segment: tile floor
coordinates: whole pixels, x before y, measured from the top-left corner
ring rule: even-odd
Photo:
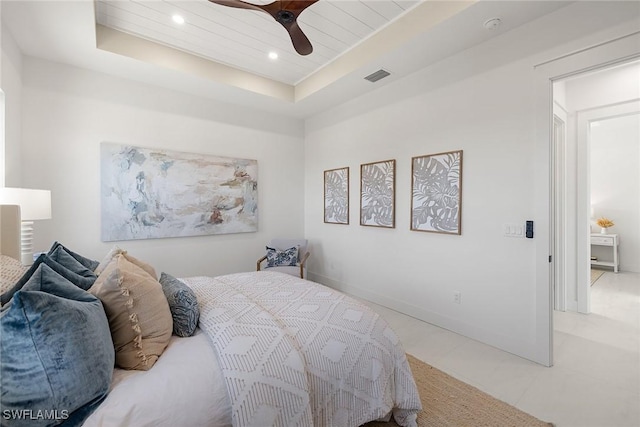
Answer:
[[[552,422],[558,427],[640,427],[640,274],[623,272],[616,274],[607,272],[592,285],[592,314],[584,315],[573,312],[554,312],[554,367],[548,368],[375,304],[368,303],[388,320],[400,337],[407,352],[463,381],[468,383],[543,420]]]

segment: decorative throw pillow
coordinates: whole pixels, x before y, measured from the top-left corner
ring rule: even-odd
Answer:
[[[67,254],[71,256],[77,261],[89,270],[94,271],[100,263],[98,261],[87,258],[81,255],[70,250],[60,243],[56,241],[52,246],[47,254],[48,255],[52,255],[56,250],[63,251]],[[60,262],[54,255],[53,259]]]
[[[284,266],[296,266],[298,257],[298,247],[292,247],[283,251],[276,249],[267,246],[267,267]]]
[[[94,279],[98,276],[94,272],[86,267],[74,257],[64,250],[63,246],[58,246],[57,248],[47,254],[48,257],[63,266],[77,274],[81,276],[90,278]]]
[[[22,426],[46,426],[65,421],[70,425],[80,425],[102,401],[108,393],[112,377],[115,356],[107,319],[100,300],[69,282],[45,264],[41,264],[20,291],[14,295],[12,304],[0,315],[1,330],[0,343],[2,406],[3,414],[22,414],[23,418],[3,419],[3,425]],[[37,414],[49,414],[48,417],[37,418]],[[23,417],[30,411],[31,417]]]
[[[95,274],[100,275],[116,255],[121,254],[130,262],[136,265],[144,270],[155,279],[157,279],[157,275],[155,269],[151,265],[140,260],[130,255],[127,251],[122,249],[115,245],[108,253],[105,257],[99,264],[95,270]]]
[[[89,291],[101,300],[108,318],[112,337],[116,352],[116,365],[124,369],[148,370],[153,366],[168,344],[171,337],[173,326],[171,313],[160,283],[141,268],[127,260],[123,254],[117,254],[100,275]]]
[[[4,294],[8,290],[12,288],[21,277],[25,274],[29,267],[22,265],[20,261],[5,255],[0,255],[0,294]]]
[[[113,259],[117,254],[125,253],[126,252],[116,245],[117,246],[113,246],[105,256],[99,263],[99,264],[94,271],[97,275],[100,275]]]
[[[167,299],[172,316],[173,322],[173,333],[178,336],[183,337],[188,337],[193,335],[197,327],[199,318],[199,311],[198,302],[195,294],[192,289],[182,282],[169,274],[162,272],[159,282]]]
[[[63,260],[64,264],[58,263],[49,256],[42,253],[35,262],[29,267],[24,275],[16,282],[12,288],[0,296],[0,304],[4,305],[11,299],[14,294],[24,286],[41,264],[45,264],[57,273],[75,285],[84,290],[88,290],[93,284],[97,277],[68,254],[61,252],[60,256]],[[75,269],[74,271],[65,266],[69,266]],[[74,272],[78,270],[81,274]]]

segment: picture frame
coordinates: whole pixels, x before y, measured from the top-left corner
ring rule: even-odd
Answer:
[[[200,153],[193,153],[102,142],[100,146],[100,163],[101,239],[105,242],[254,232],[258,232],[258,162],[254,159],[232,158]]]
[[[395,228],[395,195],[396,173],[396,159],[361,164],[360,169],[360,225],[367,226],[389,228]]]
[[[412,157],[412,189],[410,230],[417,231],[461,235],[462,180],[463,150],[459,150],[434,154]]]
[[[324,222],[331,224],[338,224],[349,225],[349,167],[343,167],[324,171]]]

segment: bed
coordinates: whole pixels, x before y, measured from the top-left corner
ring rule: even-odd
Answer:
[[[111,391],[104,402],[86,421],[87,426],[116,425],[119,420],[127,420],[128,425],[171,426],[179,425],[206,426],[246,425],[355,426],[386,417],[393,411],[399,425],[415,425],[415,417],[420,404],[406,359],[395,335],[380,317],[358,302],[331,289],[281,273],[252,272],[212,278],[200,277],[181,279],[196,291],[201,308],[200,329],[191,339],[174,337],[154,367],[147,372],[116,370]],[[133,401],[129,398],[131,393],[145,398]],[[168,389],[185,391],[168,394],[161,392]],[[252,354],[249,348],[255,343],[259,350]],[[353,324],[346,328],[341,319]],[[281,402],[287,402],[285,408],[278,408]],[[236,396],[233,405],[228,395]],[[153,395],[144,390],[157,390]],[[280,313],[276,320],[271,313]],[[355,408],[350,408],[351,402],[356,402]],[[339,407],[346,400],[345,408]]]
[[[129,265],[126,251],[107,254],[108,264],[85,291],[78,285],[62,287],[47,283],[54,277],[59,281],[55,263],[39,258],[39,266],[31,268],[33,276],[4,304],[2,312],[2,425],[169,426],[360,426],[370,421],[394,419],[401,426],[416,426],[416,413],[421,409],[418,393],[404,352],[395,333],[382,318],[363,304],[335,290],[307,280],[276,272],[251,272],[212,277],[190,277],[177,279],[197,300],[198,321],[190,336],[180,337],[173,333],[156,333],[153,338],[167,341],[156,354],[152,354],[150,341],[133,342],[133,359],[120,358],[119,351],[127,346],[118,345],[113,317],[107,299],[101,300],[99,279],[107,282],[116,260]],[[15,347],[25,333],[15,326],[16,306],[21,306],[20,315],[29,308],[29,295],[47,299],[36,314],[58,334],[62,328],[81,329],[78,339],[68,346],[58,337],[36,344],[40,365],[49,356],[53,361],[40,381],[31,381],[29,394],[40,393],[48,381],[53,391],[44,390],[45,399],[37,402],[16,398],[8,392],[25,386],[25,382],[7,380],[15,375],[14,363],[23,363],[25,350]],[[76,314],[64,314],[55,328],[55,321],[44,317],[59,314],[54,301],[70,299],[99,320],[69,321]],[[70,369],[75,383],[55,383],[58,371],[51,375],[52,366],[60,372]],[[141,356],[149,365],[125,370],[118,366],[139,362]],[[53,258],[56,252],[76,254],[58,243],[49,252]],[[130,307],[140,304],[133,290],[127,295]],[[146,330],[144,315],[139,311],[136,325]],[[78,357],[75,346],[92,346]],[[129,267],[139,275],[145,263]],[[36,320],[30,319],[31,333],[38,330]],[[91,264],[94,272],[100,270],[97,261]],[[159,299],[152,305],[165,307]],[[124,322],[134,322],[129,314]]]

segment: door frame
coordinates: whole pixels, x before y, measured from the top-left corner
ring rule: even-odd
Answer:
[[[554,101],[553,112],[553,134],[551,160],[551,168],[553,175],[551,182],[551,205],[552,219],[550,223],[550,234],[557,237],[553,240],[551,256],[556,261],[551,263],[551,275],[554,298],[553,309],[561,311],[567,311],[566,289],[567,285],[567,258],[569,250],[567,246],[568,221],[567,202],[567,113],[565,109]]]
[[[552,197],[551,184],[553,171],[551,161],[551,155],[553,136],[553,82],[575,75],[631,61],[640,58],[640,33],[636,31],[590,47],[534,65],[535,127],[535,143],[534,164],[535,170],[534,215],[537,220],[536,228],[535,261],[536,284],[535,297],[535,349],[534,360],[546,366],[553,366],[553,294],[551,273],[552,253],[556,238],[551,232],[550,223],[552,219],[551,202]]]

